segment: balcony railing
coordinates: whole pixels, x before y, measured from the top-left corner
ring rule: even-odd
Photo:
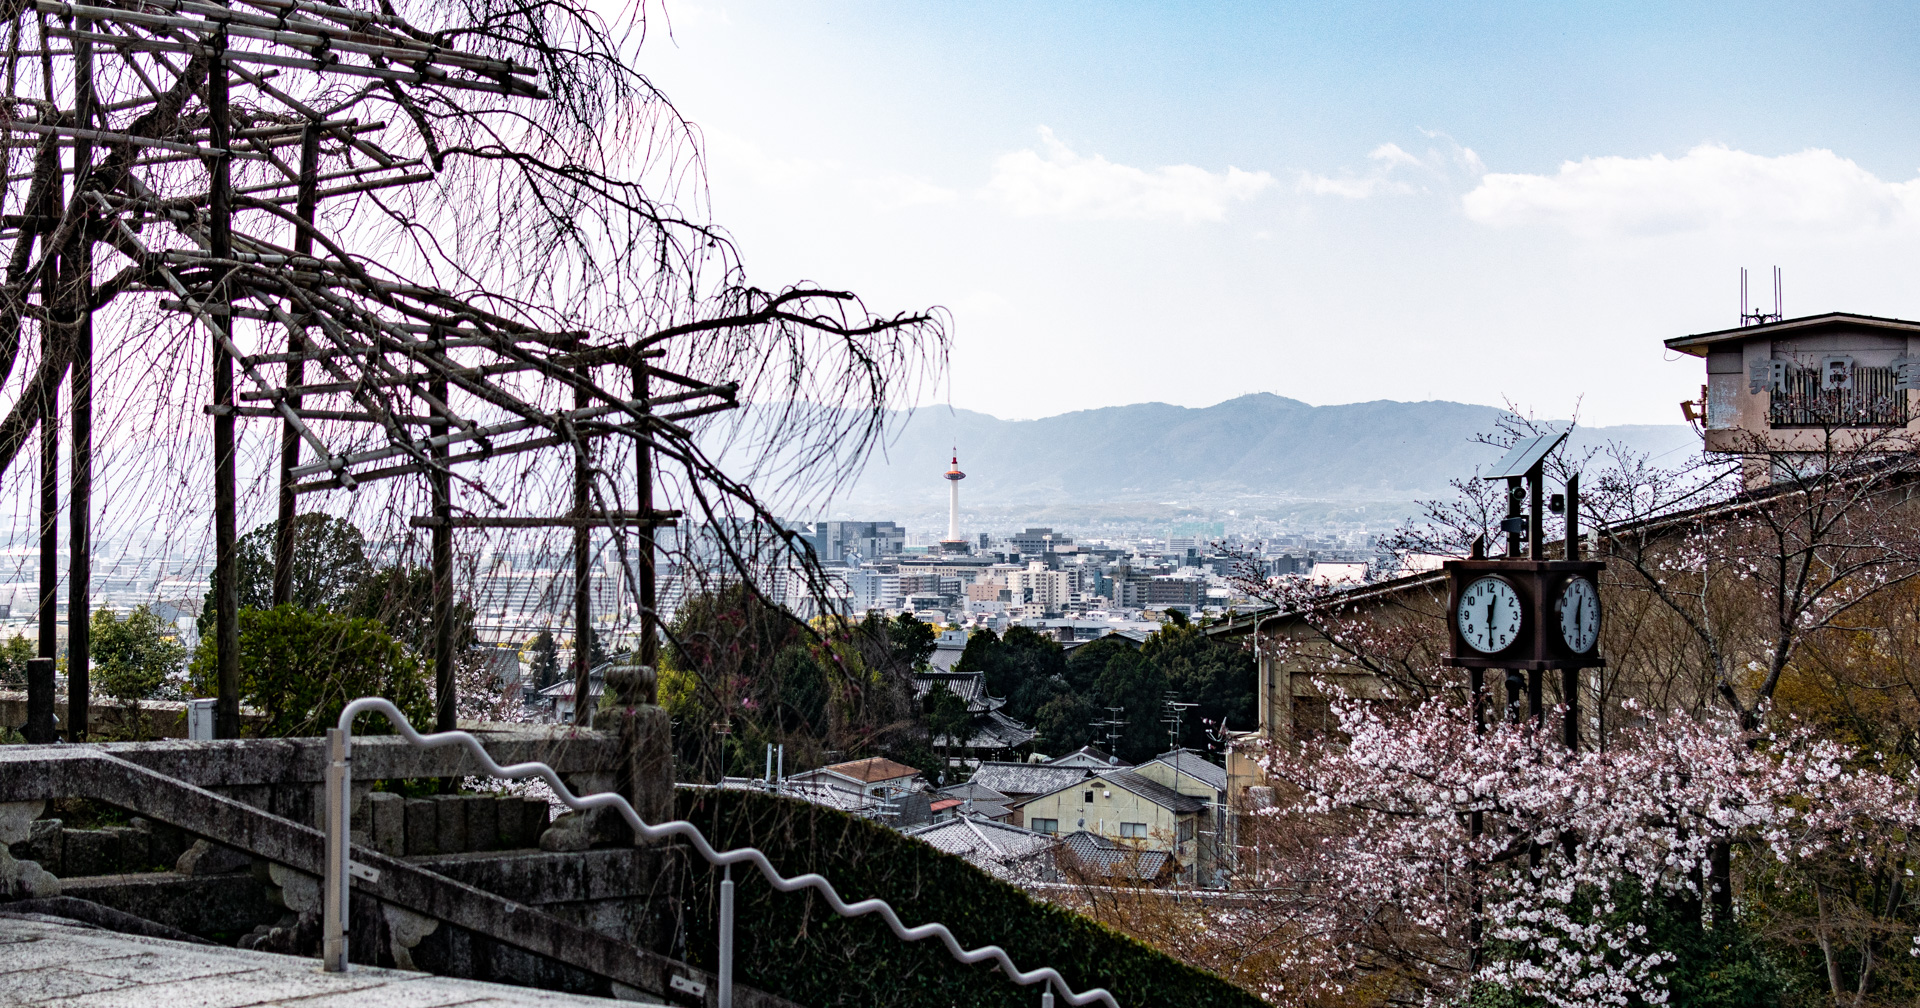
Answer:
[[[1906,391],[1897,388],[1896,368],[1891,367],[1854,366],[1852,370],[1852,389],[1829,390],[1822,387],[1823,372],[1809,368],[1788,368],[1781,387],[1772,392],[1769,409],[1769,425],[1776,428],[1813,427],[1886,427],[1903,426],[1910,420]]]

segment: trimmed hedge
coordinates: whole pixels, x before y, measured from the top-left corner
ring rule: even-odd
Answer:
[[[876,897],[889,901],[909,927],[934,920],[948,925],[966,948],[998,943],[1023,971],[1051,965],[1078,991],[1101,985],[1113,993],[1123,1008],[1255,1008],[1261,1001],[1213,974],[1191,967],[1079,914],[1039,902],[963,860],[869,821],[811,804],[758,791],[679,791],[678,815],[694,823],[721,849],[752,845],[764,851],[784,876],[819,871],[848,902]],[[736,869],[735,975],[739,981],[814,1008],[918,1006],[972,1008],[1034,1008],[1043,986],[1014,984],[989,965],[965,966],[954,960],[937,938],[906,944],[876,915],[848,920],[831,913],[816,893],[779,893],[750,868]],[[685,921],[689,961],[710,969],[717,963],[716,922],[719,874],[694,860]]]

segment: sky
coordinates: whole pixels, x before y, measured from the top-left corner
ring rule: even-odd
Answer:
[[[1258,4],[819,2],[795,0],[672,0],[651,19],[639,66],[699,128],[706,144],[713,215],[737,238],[756,286],[808,281],[855,290],[883,314],[942,305],[952,316],[947,382],[924,399],[1016,419],[1152,400],[1196,407],[1259,391],[1319,404],[1432,398],[1502,406],[1599,425],[1680,422],[1679,401],[1697,396],[1704,364],[1663,350],[1661,339],[1737,325],[1739,268],[1750,269],[1755,300],[1771,303],[1771,267],[1782,267],[1788,317],[1837,311],[1920,319],[1920,53],[1920,6],[1909,4],[1262,3]]]

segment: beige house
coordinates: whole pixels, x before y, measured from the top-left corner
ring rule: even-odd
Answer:
[[[1184,793],[1131,769],[1121,769],[1090,777],[1026,799],[1014,806],[1027,829],[1059,836],[1081,831],[1144,850],[1162,851],[1171,855],[1184,869],[1193,865],[1200,854],[1198,837],[1209,809],[1209,800]]]
[[[1913,363],[1920,363],[1920,322],[1841,313],[1831,313],[1666,339],[1668,349],[1706,359],[1702,402],[1684,404],[1689,418],[1701,423],[1705,450],[1748,456],[1747,485],[1765,485],[1769,480],[1768,459],[1824,451],[1830,432],[1837,446],[1891,443],[1887,436],[1894,433],[1903,441],[1920,432],[1920,390],[1915,389]]]

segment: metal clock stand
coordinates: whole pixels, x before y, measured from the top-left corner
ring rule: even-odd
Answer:
[[[1505,669],[1506,719],[1521,719],[1523,690],[1526,718],[1543,720],[1542,672],[1561,669],[1565,714],[1562,740],[1571,751],[1579,748],[1579,674],[1581,669],[1605,666],[1597,650],[1601,615],[1597,579],[1605,563],[1580,559],[1578,475],[1568,478],[1564,495],[1543,499],[1543,466],[1547,455],[1567,437],[1564,431],[1518,442],[1483,478],[1508,481],[1508,515],[1501,527],[1507,538],[1505,557],[1487,559],[1484,539],[1476,541],[1472,558],[1445,562],[1450,588],[1449,623],[1452,645],[1444,664],[1470,669],[1475,721],[1484,724],[1485,674],[1488,669]],[[1543,530],[1544,512],[1549,506],[1566,517],[1563,559],[1548,560]]]

